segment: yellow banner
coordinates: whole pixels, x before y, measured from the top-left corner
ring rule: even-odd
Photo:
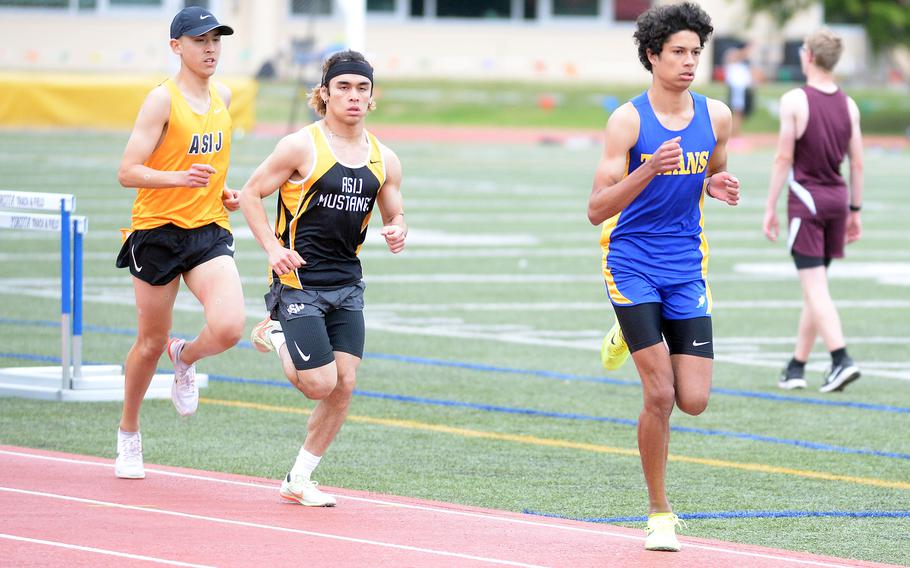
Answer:
[[[53,73],[21,73],[1,72],[0,77],[0,126],[17,127],[68,127],[114,129],[128,129],[132,127],[142,103],[150,90],[167,77],[146,75],[134,76]],[[259,86],[255,80],[247,78],[220,77],[216,79],[229,87],[233,93],[230,109],[235,130],[251,131],[255,120],[255,100]]]

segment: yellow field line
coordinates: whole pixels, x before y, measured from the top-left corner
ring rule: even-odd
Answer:
[[[472,438],[476,438],[601,453],[638,457],[639,451],[632,449],[622,448],[557,439],[474,430],[408,420],[378,418],[358,415],[349,415],[347,421],[416,430],[437,432]],[[894,489],[910,490],[910,483],[873,478],[842,475],[830,473],[774,466],[765,464],[702,458],[670,454],[667,460],[678,462],[689,463],[719,468],[788,475],[828,481],[836,481]],[[263,411],[308,415],[311,409],[270,405],[250,402],[200,398],[200,403]]]

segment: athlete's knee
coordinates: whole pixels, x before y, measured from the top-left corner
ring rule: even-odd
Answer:
[[[225,350],[237,344],[243,336],[245,320],[241,318],[232,318],[228,319],[221,319],[216,321],[208,322],[207,325],[212,334],[219,346]]]
[[[338,380],[335,389],[336,393],[343,399],[349,401],[356,387],[356,371],[341,372],[339,373]]]
[[[157,359],[165,352],[169,339],[168,332],[163,333],[143,334],[137,336],[134,349],[138,351],[139,356],[145,359],[152,360]]]
[[[708,405],[709,399],[708,393],[696,395],[685,395],[679,393],[676,400],[676,404],[680,409],[682,411],[695,417],[705,411]]]
[[[672,382],[666,382],[662,384],[652,386],[645,389],[643,398],[645,411],[669,417],[676,402],[676,393]]]
[[[334,371],[334,365],[326,365],[328,366],[303,371],[297,370],[294,377],[288,377],[301,392],[311,400],[322,400],[328,397],[335,389],[338,383],[338,379]],[[332,366],[331,373],[327,368]]]

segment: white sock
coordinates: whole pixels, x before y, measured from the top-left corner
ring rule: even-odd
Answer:
[[[120,448],[123,442],[131,438],[136,437],[140,437],[140,432],[127,432],[122,430],[118,428],[118,453],[120,452]]]
[[[280,354],[280,348],[286,343],[286,339],[282,331],[269,330],[269,338],[275,350],[275,352]]]
[[[312,473],[320,462],[322,456],[316,456],[310,453],[301,447],[297,458],[291,472],[295,476],[302,476],[307,480],[309,480]]]

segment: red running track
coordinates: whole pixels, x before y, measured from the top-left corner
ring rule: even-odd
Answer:
[[[0,445],[0,558],[4,566],[129,566],[133,565],[315,567],[412,567],[555,566],[740,567],[852,567],[884,565],[683,536],[681,553],[646,552],[643,548],[644,531],[638,530],[333,488],[327,490],[338,497],[337,508],[309,508],[283,502],[278,495],[277,481],[148,464],[144,481],[115,479],[112,460]]]

